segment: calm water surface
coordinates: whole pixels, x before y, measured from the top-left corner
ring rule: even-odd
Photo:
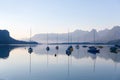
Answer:
[[[59,46],[59,50],[56,50],[55,47],[57,45],[49,45],[50,47],[50,51],[46,51],[46,45],[37,45],[39,46],[31,47],[33,48],[33,52],[30,54],[28,52],[28,48],[30,47],[20,47],[0,46],[0,80],[120,80],[120,53],[111,53],[109,50],[110,47],[108,46],[104,46],[104,48],[100,49],[100,53],[95,54],[89,53],[87,52],[88,48],[84,48],[83,49],[82,44],[79,49],[76,49],[74,44],[73,47],[74,49],[71,55],[69,56],[66,55],[66,52],[65,52],[68,46],[69,45],[61,45]]]

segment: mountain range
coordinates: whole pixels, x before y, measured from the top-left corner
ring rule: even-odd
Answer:
[[[34,35],[31,39],[32,39],[32,42],[23,41],[17,40],[11,37],[9,33],[9,31],[5,30],[0,30],[0,44],[35,44],[33,43],[37,44],[37,42],[40,43],[46,43],[47,41],[47,34],[48,36],[48,42],[51,43],[56,43],[57,41],[57,36],[58,38],[58,42],[60,43],[69,42],[67,41],[72,42],[93,42],[94,40],[94,36],[95,38],[95,42],[99,43],[103,42],[101,43],[119,43],[120,45],[120,26],[115,26],[111,29],[107,29],[99,31],[98,31],[94,29],[93,29],[90,31],[76,30],[72,32],[69,32],[69,35],[68,33],[64,33],[58,34],[54,33],[44,34],[46,33],[42,34],[38,34]],[[68,38],[69,36],[69,40]]]
[[[120,41],[119,38],[120,40],[120,34],[119,36],[120,32],[120,26],[115,26],[111,29],[106,29],[99,31],[98,31],[94,29],[93,29],[90,31],[76,30],[72,32],[69,32],[69,41],[72,42],[93,42],[94,40],[94,33],[95,35],[95,42],[99,42],[106,43],[112,41],[113,43],[115,39],[116,40]],[[51,43],[56,42],[57,42],[57,35],[58,37],[58,42],[68,42],[68,33],[63,33],[59,34],[53,33],[49,33],[48,36],[48,41],[49,43],[53,42]],[[37,42],[44,43],[48,42],[47,41],[47,34],[37,34],[33,36],[32,39],[33,40]]]

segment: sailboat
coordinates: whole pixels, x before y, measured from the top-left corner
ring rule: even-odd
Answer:
[[[69,78],[70,75],[70,68],[69,57],[71,55],[68,55],[68,71],[67,72]]]
[[[58,32],[57,34],[57,46],[55,47],[57,51],[59,49],[58,42]]]
[[[47,34],[47,45],[46,50],[49,51],[50,49],[50,47],[48,45],[48,32]]]
[[[32,46],[31,48],[31,43],[30,46],[28,49],[28,53],[30,53],[30,55],[33,51]],[[31,28],[30,30],[30,43],[31,41]]]
[[[58,44],[56,47],[56,50],[60,49],[59,48]]]
[[[70,45],[69,47],[68,45],[67,51],[66,49],[66,53],[68,56],[72,53],[73,49],[72,45]],[[69,46],[69,30],[68,31],[68,44]]]
[[[90,46],[88,52],[93,53],[99,53],[99,49],[98,49],[94,46]],[[93,31],[94,33],[94,45],[95,43],[95,30]]]
[[[93,54],[92,58],[93,58],[94,65],[93,68],[93,72],[95,72],[96,62],[96,58],[97,58],[96,54]]]
[[[50,50],[49,46],[47,46],[46,49],[48,52]]]

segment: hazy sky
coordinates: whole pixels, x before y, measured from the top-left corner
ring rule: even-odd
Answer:
[[[90,30],[93,28],[99,30],[107,28],[112,28],[113,26],[120,25],[120,0],[0,0],[0,29],[6,29],[10,31],[12,37],[17,38],[15,39],[25,38],[29,37],[30,27],[32,30],[32,35],[40,33],[57,33],[67,32],[67,31],[69,27],[70,31],[74,31],[75,29]]]

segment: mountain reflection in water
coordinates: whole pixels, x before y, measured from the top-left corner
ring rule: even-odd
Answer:
[[[32,54],[28,51],[31,46],[27,45],[3,45],[1,46],[0,47],[0,67],[1,65],[0,70],[1,79],[10,80],[14,80],[12,79],[19,80],[41,80],[39,79],[46,80],[74,80],[72,79],[77,80],[83,79],[86,80],[101,80],[101,79],[105,80],[109,79],[110,80],[119,80],[120,78],[119,76],[120,72],[120,67],[119,69],[120,63],[120,52],[116,53],[111,53],[109,50],[110,46],[105,45],[103,49],[102,47],[100,50],[100,53],[91,53],[87,52],[88,48],[85,48],[81,46],[83,45],[79,45],[79,48],[76,48],[76,45],[73,45],[74,50],[72,52],[69,56],[66,54],[66,50],[68,47],[68,45],[59,45],[59,49],[55,49],[55,46],[57,45],[49,45],[49,46],[51,50],[50,51],[46,51],[46,45],[42,45],[32,46],[33,51]]]

